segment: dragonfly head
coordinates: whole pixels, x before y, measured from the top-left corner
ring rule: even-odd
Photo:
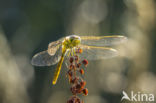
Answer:
[[[79,36],[75,35],[69,35],[71,36],[67,36],[65,39],[63,44],[64,44],[66,48],[72,48],[79,45],[81,42],[81,38]]]

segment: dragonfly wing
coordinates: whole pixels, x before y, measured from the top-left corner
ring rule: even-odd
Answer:
[[[53,56],[48,53],[48,51],[45,51],[38,53],[34,56],[33,55],[32,62],[31,60],[32,65],[39,66],[48,66],[53,65],[59,62],[59,61],[61,57],[61,53],[62,55],[61,51],[62,53],[61,48],[59,48],[58,52],[57,50],[54,56],[53,54]]]
[[[62,42],[59,40],[57,41],[56,41],[49,43],[48,48],[48,50],[47,50],[50,56],[51,54],[53,56],[59,48]]]
[[[94,60],[99,60],[106,59],[114,57],[118,55],[117,50],[113,49],[114,48],[101,47],[91,46],[81,45],[80,48],[82,48],[83,52],[78,56],[81,56],[79,57],[83,59]]]
[[[127,37],[118,35],[114,36],[80,36],[81,38],[81,44],[93,46],[111,46],[119,44],[125,42],[127,39]]]

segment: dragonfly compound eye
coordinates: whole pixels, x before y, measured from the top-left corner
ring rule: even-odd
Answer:
[[[81,38],[79,36],[75,35],[72,35],[69,37],[70,43],[74,44],[74,46],[78,45],[81,41]]]

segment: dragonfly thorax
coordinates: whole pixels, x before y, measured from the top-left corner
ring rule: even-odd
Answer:
[[[63,43],[62,43],[65,48],[68,49],[78,46],[81,42],[81,38],[79,36],[75,35],[70,35],[72,36],[68,36],[64,39]]]

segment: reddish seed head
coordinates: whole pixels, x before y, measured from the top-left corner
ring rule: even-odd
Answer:
[[[86,84],[86,82],[84,81],[82,81],[80,82],[81,88],[84,88]]]
[[[84,51],[80,48],[79,47],[76,51],[76,53],[82,53]]]
[[[79,49],[79,53],[82,53],[83,51],[80,47]]]
[[[73,64],[72,63],[69,67],[69,69],[76,69],[76,66]]]
[[[78,62],[79,58],[76,54],[75,59],[75,61]]]
[[[74,103],[72,99],[71,99],[66,102],[68,103]]]
[[[78,83],[76,86],[76,89],[80,89],[81,87],[80,83],[79,85]]]
[[[73,78],[75,79],[71,79],[70,83],[74,84],[78,82],[79,78],[77,77]]]
[[[72,63],[69,67],[69,69],[73,69],[74,67],[74,65]]]
[[[77,68],[80,68],[81,64],[82,63],[78,63],[77,66]]]
[[[73,95],[76,95],[77,94],[77,90],[75,86],[72,86],[70,89]]]
[[[81,62],[86,66],[88,65],[88,61],[85,59]]]
[[[69,62],[72,63],[73,63],[74,59],[73,57],[70,57]]]
[[[84,70],[82,69],[79,70],[80,74],[84,75],[82,74],[84,74]]]
[[[67,74],[70,84],[71,82],[72,87],[70,89],[73,95],[67,102],[68,103],[83,103],[85,102],[81,101],[79,97],[75,95],[80,94],[82,94],[86,96],[87,94],[88,96],[88,90],[89,89],[85,88],[86,83],[82,78],[78,78],[80,77],[76,75],[78,71],[79,72],[81,73],[79,74],[84,74],[84,72],[83,68],[81,68],[82,63],[85,67],[86,66],[88,65],[88,61],[85,59],[80,62],[79,61],[79,57],[80,56],[76,55],[69,58],[69,60],[68,68],[69,68],[67,72]],[[78,48],[76,52],[77,53],[81,53],[83,52],[81,48]]]
[[[81,102],[79,98],[76,98],[75,101],[75,103],[81,103]]]
[[[81,102],[80,98],[76,97],[78,96],[74,96],[70,98],[67,102],[68,103],[84,103],[82,102]]]
[[[86,88],[82,90],[83,93],[86,97],[88,94],[88,89]]]
[[[71,77],[73,76],[73,74],[72,70],[68,70],[68,76]]]
[[[78,93],[82,93],[82,89],[77,89],[76,93],[77,92]]]
[[[74,87],[76,87],[76,93],[81,93],[82,92],[82,88],[80,84],[78,84]]]

